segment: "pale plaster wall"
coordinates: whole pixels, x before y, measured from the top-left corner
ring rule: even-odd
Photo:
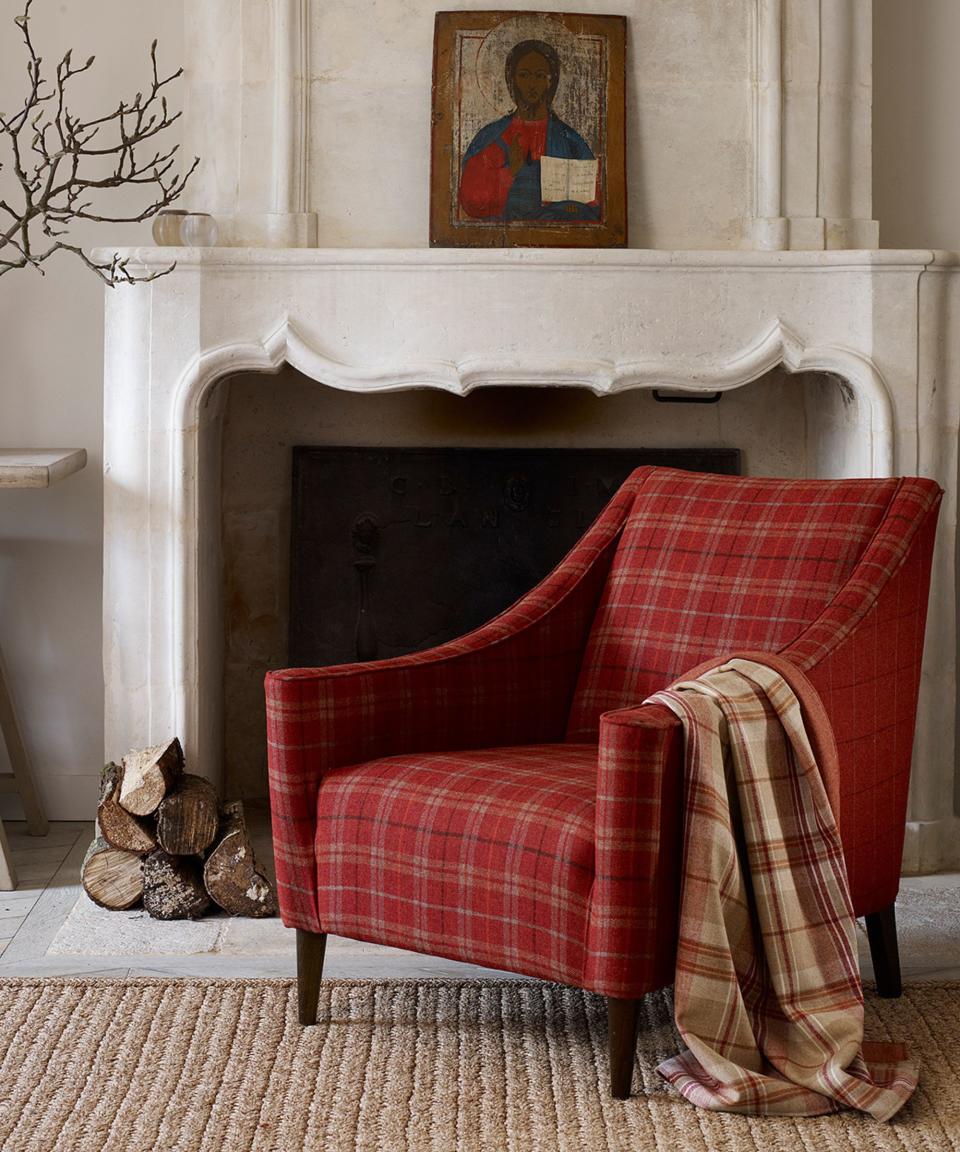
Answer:
[[[89,451],[88,469],[47,490],[0,492],[0,638],[18,703],[21,722],[48,815],[58,820],[92,817],[103,754],[103,693],[101,620],[103,285],[73,259],[63,255],[50,262],[46,277],[25,269],[0,276],[0,445],[7,447],[80,446]],[[176,67],[182,58],[182,14],[177,4],[159,5],[149,0],[35,0],[33,20],[35,43],[49,62],[72,46],[78,59],[96,52],[97,65],[77,86],[77,108],[112,108],[123,94],[132,97],[149,75],[149,41],[159,37],[161,62]],[[0,9],[0,109],[9,110],[23,98],[22,48],[11,21],[21,5],[10,0]],[[148,243],[150,225],[86,227],[75,234],[85,243]],[[11,816],[19,811],[18,801],[5,796],[2,812]]]
[[[960,41],[960,0],[874,0],[874,213],[880,224],[880,240],[882,248],[960,248],[960,72],[956,59]]]

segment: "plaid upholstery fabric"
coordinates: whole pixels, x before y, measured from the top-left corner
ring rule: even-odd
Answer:
[[[316,857],[320,919],[326,930],[350,937],[373,938],[386,944],[579,984],[583,976],[588,901],[593,880],[596,748],[590,745],[556,744],[392,757],[330,772],[319,786]]]
[[[636,988],[659,988],[672,982],[680,875],[678,866],[682,805],[682,733],[675,717],[664,707],[644,707],[611,712],[602,717],[596,783],[596,875],[590,902],[588,952],[583,986],[607,995],[628,998],[637,995]]]
[[[849,601],[845,615],[831,606],[834,642],[831,646],[819,621],[783,653],[803,669],[816,689],[830,718],[839,752],[841,785],[840,827],[853,903],[857,916],[876,911],[892,903],[898,892],[928,598],[928,589],[940,494],[930,484],[925,491],[913,493],[919,498],[913,517],[900,521],[899,567],[882,566],[873,589]],[[870,549],[862,567],[874,567]]]
[[[697,1106],[755,1114],[818,1115],[851,1106],[886,1121],[910,1098],[917,1084],[917,1070],[892,1043],[878,1052],[863,1045],[863,1011],[855,928],[838,828],[801,718],[799,702],[785,679],[770,667],[736,659],[694,681],[684,681],[650,699],[677,712],[686,732],[683,877],[675,988],[675,1017],[689,1050],[663,1063],[658,1070]],[[831,745],[829,729],[821,734],[821,744]]]
[[[779,645],[784,657],[805,670],[826,704],[840,746],[840,819],[856,912],[873,912],[891,901],[897,889],[929,570],[939,490],[927,480],[809,482],[726,479],[645,467],[632,475],[569,556],[537,588],[488,625],[448,645],[394,660],[321,669],[288,669],[267,675],[268,761],[280,905],[284,924],[312,931],[326,930],[318,903],[317,837],[318,797],[328,774],[380,758],[571,741],[596,748],[594,882],[586,913],[582,986],[610,995],[631,998],[670,981],[675,943],[682,767],[679,721],[663,708],[638,703],[704,658],[716,663],[736,650]],[[649,621],[646,605],[628,592],[624,564],[634,564],[670,627]],[[636,629],[612,630],[608,610],[616,603],[637,614]],[[775,619],[777,589],[789,578],[800,582],[797,595],[782,597],[788,624]],[[383,920],[357,921],[352,934],[365,939],[385,939]],[[516,970],[570,980],[568,965],[550,972],[513,965]],[[615,691],[610,672],[618,660],[629,682]],[[653,555],[655,539],[667,552],[675,577]],[[616,551],[615,567],[600,613],[597,607]],[[867,709],[858,691],[860,685],[879,702]],[[698,545],[708,550],[705,564],[686,549]],[[645,544],[635,531],[634,515],[648,528]],[[847,540],[842,520],[849,512],[853,527]],[[747,576],[736,579],[735,566],[742,558]],[[698,513],[692,492],[705,501]],[[791,555],[793,538],[805,545]],[[722,621],[726,602],[733,622]]]
[[[319,932],[315,854],[317,795],[324,774],[333,769],[397,753],[441,751],[561,741],[586,637],[609,566],[613,546],[634,497],[650,469],[642,469],[630,476],[574,549],[545,580],[499,617],[460,639],[429,650],[390,660],[322,668],[287,669],[268,673],[266,681],[268,773],[279,901],[285,925]]]
[[[779,651],[819,616],[848,578],[884,516],[898,485],[898,480],[803,481],[693,475],[659,468],[650,476],[633,503],[590,636],[568,726],[568,738],[574,741],[597,739],[601,712],[636,704],[706,658],[745,648]]]

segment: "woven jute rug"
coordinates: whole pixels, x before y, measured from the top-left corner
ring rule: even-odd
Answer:
[[[0,1150],[61,1150],[65,1152],[297,1150],[304,1149],[439,1152],[589,1152],[653,1150],[871,1150],[960,1148],[960,984],[914,984],[899,1001],[880,1001],[868,992],[867,1036],[904,1039],[921,1065],[921,1087],[911,1103],[888,1125],[850,1114],[810,1119],[755,1119],[698,1111],[667,1086],[655,1072],[656,1063],[677,1049],[669,992],[651,995],[644,1002],[632,1098],[613,1102],[607,1090],[605,1005],[601,998],[557,985],[512,981],[328,981],[322,989],[319,1026],[305,1029],[297,1024],[295,987],[292,981],[15,979],[0,981]]]

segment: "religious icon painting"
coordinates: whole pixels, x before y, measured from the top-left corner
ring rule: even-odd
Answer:
[[[432,246],[562,246],[613,247],[626,245],[625,112],[625,17],[560,13],[479,11],[437,13],[435,22],[430,237]]]

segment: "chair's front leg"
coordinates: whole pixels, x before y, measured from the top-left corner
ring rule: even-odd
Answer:
[[[607,997],[608,1015],[610,1078],[611,1095],[615,1099],[628,1099],[630,1093],[635,1056],[640,1000]]]
[[[885,998],[895,998],[901,996],[902,988],[894,903],[878,912],[866,915],[865,920],[878,995]]]
[[[314,933],[298,929],[296,935],[299,1022],[303,1025],[316,1025],[319,995],[325,951],[326,933]]]

